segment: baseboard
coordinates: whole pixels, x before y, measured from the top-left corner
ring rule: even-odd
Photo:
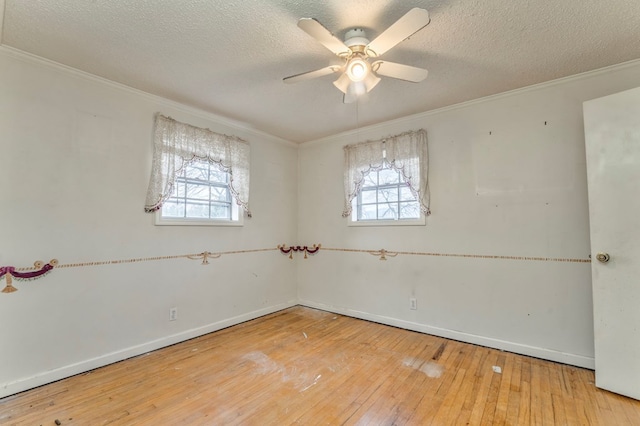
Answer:
[[[11,395],[82,373],[155,350],[203,335],[297,305],[323,310],[356,318],[465,342],[548,360],[590,369],[595,369],[595,362],[593,358],[510,342],[398,319],[356,310],[303,300],[298,301],[292,300],[206,325],[118,351],[22,379],[0,385],[0,398]]]
[[[79,374],[123,360],[200,336],[253,319],[297,305],[297,301],[293,300],[254,311],[168,336],[142,344],[62,367],[53,370],[40,373],[30,377],[6,383],[0,385],[0,398],[4,397]]]
[[[595,370],[595,358],[573,354],[506,341],[471,334],[398,319],[356,310],[303,300],[299,300],[300,305],[379,323],[428,334],[506,351],[575,366]]]

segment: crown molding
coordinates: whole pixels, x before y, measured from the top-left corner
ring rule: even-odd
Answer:
[[[559,85],[590,78],[613,72],[622,70],[640,65],[640,59],[633,60],[597,69],[528,86],[459,103],[448,106],[419,113],[343,132],[333,135],[318,139],[300,143],[299,147],[306,147],[319,144],[339,141],[343,141],[357,136],[362,133],[383,130],[388,127],[404,123],[408,123],[409,126],[415,125],[415,121],[447,112],[461,109],[480,104],[514,96]]]
[[[318,144],[342,140],[355,137],[364,132],[374,132],[392,126],[404,123],[411,125],[417,120],[483,103],[518,95],[571,82],[578,81],[640,65],[640,59],[633,60],[540,83],[468,101],[367,126],[339,133],[319,139],[298,143],[286,140],[254,128],[248,123],[238,121],[177,102],[94,75],[24,51],[0,44],[0,53],[5,54],[19,60],[70,74],[79,78],[106,85],[119,90],[145,98],[150,101],[208,120],[233,128],[250,133],[259,138],[265,138],[277,143],[291,147],[307,147]],[[2,22],[5,0],[0,0],[0,43],[2,34]]]
[[[298,144],[253,128],[250,124],[232,119],[212,113],[155,95],[131,87],[63,64],[4,45],[0,45],[0,53],[18,60],[38,66],[55,70],[88,81],[108,86],[117,90],[138,96],[152,102],[190,114],[202,119],[209,120],[228,127],[250,133],[257,138],[266,139],[281,144],[292,147],[298,147]],[[4,0],[0,0],[0,6],[4,4]]]

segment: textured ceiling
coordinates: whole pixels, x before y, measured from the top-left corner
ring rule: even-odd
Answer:
[[[437,108],[626,61],[640,58],[640,0],[631,0],[367,0],[234,0],[144,1],[122,0],[6,0],[1,43],[147,92],[243,122],[259,130],[295,142],[308,141],[363,126]],[[431,24],[384,55],[383,59],[429,69],[429,78],[418,84],[385,78],[372,92],[355,104],[342,104],[342,94],[332,85],[335,75],[290,85],[282,83],[283,77],[328,66],[335,56],[296,26],[300,17],[314,17],[340,38],[352,27],[365,28],[370,41],[413,7],[427,8],[431,15]]]

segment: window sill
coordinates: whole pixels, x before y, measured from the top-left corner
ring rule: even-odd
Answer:
[[[156,226],[211,226],[234,227],[243,227],[243,222],[242,218],[239,220],[234,221],[228,220],[212,220],[186,219],[178,218],[174,219],[170,218],[163,218],[156,214],[155,223]]]
[[[422,215],[420,219],[389,220],[380,220],[358,221],[354,221],[349,218],[348,226],[353,227],[376,227],[399,226],[426,226],[426,217]]]

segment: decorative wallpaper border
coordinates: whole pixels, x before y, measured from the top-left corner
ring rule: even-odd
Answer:
[[[41,261],[36,261],[33,266],[27,267],[22,267],[6,266],[0,267],[0,281],[3,277],[6,283],[5,288],[0,292],[5,293],[12,293],[19,290],[13,285],[13,279],[20,280],[32,280],[40,278],[55,269],[72,268],[133,263],[152,261],[169,260],[183,258],[194,260],[202,260],[201,265],[209,265],[209,259],[216,259],[224,255],[261,252],[274,251],[279,250],[279,248],[265,248],[263,249],[256,249],[214,252],[207,251],[194,254],[187,254],[160,256],[139,258],[99,261],[62,264],[56,259],[52,259],[49,263],[45,264]]]
[[[206,251],[199,253],[113,260],[60,264],[56,258],[46,263],[37,260],[32,267],[22,267],[6,266],[0,267],[0,280],[4,277],[6,284],[1,293],[12,293],[19,290],[13,285],[13,279],[19,280],[32,280],[43,277],[54,269],[72,268],[121,264],[177,259],[182,258],[193,260],[201,260],[201,265],[208,265],[210,259],[217,259],[224,255],[252,253],[274,251],[279,251],[293,260],[293,252],[304,252],[304,260],[310,255],[315,255],[321,250],[349,253],[365,253],[375,256],[384,261],[402,255],[462,258],[508,260],[547,262],[580,263],[591,263],[591,259],[540,257],[469,254],[425,252],[405,251],[389,251],[385,249],[373,250],[323,247],[319,244],[314,244],[310,247],[297,245],[288,246],[282,243],[275,248],[269,248],[213,252]]]
[[[284,244],[276,246],[282,254],[289,254],[289,259],[293,259],[293,252],[304,252],[304,259],[308,259],[308,254],[312,255],[317,253],[321,248],[321,244],[315,244],[310,248],[306,246],[295,245],[288,247]]]
[[[565,258],[540,257],[518,256],[491,255],[475,254],[464,254],[448,253],[426,252],[402,251],[389,251],[384,249],[376,250],[338,248],[322,247],[323,250],[330,251],[344,252],[365,253],[376,256],[379,256],[379,260],[387,260],[388,257],[395,257],[399,255],[413,255],[424,256],[443,257],[466,258],[488,259],[507,260],[533,261],[554,262],[583,263],[591,263],[591,259]]]
[[[189,254],[171,255],[151,257],[126,259],[102,261],[62,264],[58,265],[57,268],[70,268],[119,264],[133,263],[151,261],[167,260],[183,258],[194,260],[202,260],[202,265],[207,265],[209,259],[215,259],[219,258],[223,255],[273,251],[279,250],[276,248],[265,248],[263,249],[254,249],[217,252],[211,252],[207,251],[194,254]]]
[[[52,269],[58,265],[58,259],[51,259],[48,264],[41,261],[35,261],[33,267],[27,268],[16,268],[12,266],[8,266],[0,267],[0,279],[4,276],[6,283],[6,287],[0,292],[5,293],[12,293],[19,290],[13,286],[13,279],[20,280],[33,280],[41,277],[49,273]],[[26,270],[30,272],[20,272],[23,270]]]

